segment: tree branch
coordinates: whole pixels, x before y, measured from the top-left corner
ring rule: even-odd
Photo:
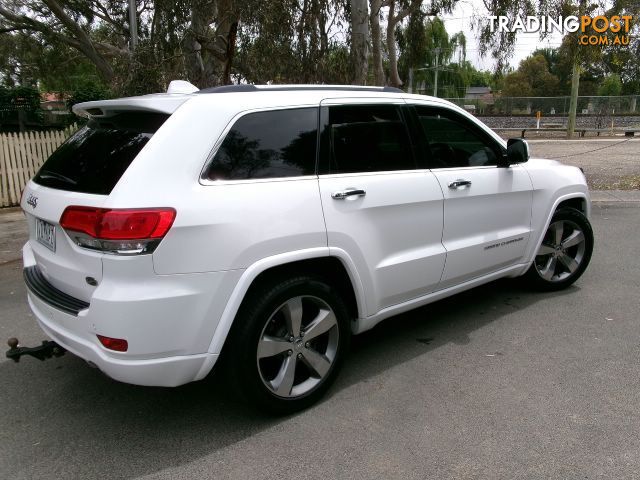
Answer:
[[[73,36],[66,35],[46,24],[38,20],[23,15],[17,14],[1,6],[0,7],[0,15],[14,24],[13,27],[25,30],[36,31],[40,32],[44,35],[58,40],[78,50],[86,56],[96,67],[105,80],[110,81],[113,77],[114,73],[112,67],[96,49],[96,47],[88,35],[72,18],[68,16],[64,10],[56,0],[42,0],[61,23]]]
[[[421,0],[412,0],[411,4],[406,8],[397,13],[393,19],[393,22],[396,24],[400,22],[410,14],[420,8],[421,4]]]
[[[29,30],[29,27],[25,26],[15,26],[17,27],[4,28],[0,28],[0,33],[9,33],[14,31],[18,31]]]

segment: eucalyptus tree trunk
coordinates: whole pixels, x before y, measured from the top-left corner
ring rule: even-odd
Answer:
[[[370,6],[371,10],[370,15],[372,54],[372,58],[374,74],[374,81],[375,85],[382,86],[385,84],[385,77],[382,60],[382,39],[380,21],[380,12],[382,5],[382,0],[370,0]]]
[[[351,59],[353,70],[353,84],[358,85],[365,85],[367,80],[368,64],[369,23],[368,4],[368,0],[350,0],[351,6]]]
[[[235,6],[234,0],[192,0],[190,25],[185,36],[185,62],[188,76],[190,81],[200,88],[203,88],[230,83],[230,73],[235,47],[238,22],[238,16]],[[215,28],[210,27],[215,24]]]
[[[399,19],[396,15],[395,8],[395,0],[389,0],[389,12],[387,24],[386,37],[387,48],[389,59],[389,84],[394,87],[400,88],[402,86],[402,82],[399,76],[398,69],[398,62],[395,35],[395,29]]]
[[[389,84],[394,87],[400,88],[403,83],[399,76],[398,69],[398,58],[395,35],[395,30],[398,24],[406,17],[410,14],[420,9],[421,5],[421,0],[411,0],[408,5],[400,3],[401,9],[396,12],[396,0],[384,0],[382,6],[388,6],[389,10],[386,33],[386,38],[389,60]],[[439,8],[432,8],[432,14],[436,15]]]

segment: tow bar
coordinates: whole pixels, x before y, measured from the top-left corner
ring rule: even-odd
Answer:
[[[8,340],[9,349],[6,353],[6,357],[11,359],[15,362],[19,362],[22,355],[29,355],[42,361],[54,357],[59,357],[65,354],[66,350],[55,342],[53,341],[43,341],[40,346],[32,347],[23,347],[19,345],[19,340],[13,337]]]

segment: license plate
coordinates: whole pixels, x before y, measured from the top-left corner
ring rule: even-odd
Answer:
[[[56,247],[56,239],[55,226],[45,221],[40,219],[36,219],[36,237],[37,241],[45,246],[55,253]]]

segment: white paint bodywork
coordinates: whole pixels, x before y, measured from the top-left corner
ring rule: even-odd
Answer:
[[[293,178],[215,182],[200,180],[201,173],[233,122],[246,112],[326,104],[386,102],[445,106],[477,122],[471,115],[447,102],[426,97],[383,92],[310,90],[235,93],[156,95],[80,104],[73,111],[103,115],[130,109],[160,111],[172,114],[142,150],[108,196],[63,192],[28,182],[22,204],[29,223],[30,239],[23,249],[24,266],[38,265],[49,282],[59,289],[91,304],[76,317],[56,310],[29,293],[29,303],[43,330],[54,340],[118,380],[136,384],[172,386],[203,378],[215,363],[243,298],[256,277],[270,268],[301,260],[335,256],[347,270],[357,304],[358,316],[353,323],[354,334],[367,330],[383,319],[495,279],[524,273],[531,263],[557,204],[572,198],[582,198],[586,215],[590,214],[589,195],[584,177],[578,169],[547,160],[534,160],[507,168],[485,167],[310,176]],[[58,224],[62,213],[69,204],[113,208],[174,207],[178,213],[172,228],[152,255],[122,257],[94,252],[75,246]],[[57,250],[54,254],[35,241],[35,217],[56,225]],[[96,333],[129,340],[129,350],[123,354],[107,350],[97,341]],[[335,201],[330,194],[350,188],[362,188],[367,196]],[[461,190],[448,189],[449,182],[460,179],[470,179],[472,186]],[[39,197],[37,209],[25,203],[29,193]],[[497,142],[506,145],[494,132],[481,125]],[[96,278],[97,286],[88,285],[86,276]]]

